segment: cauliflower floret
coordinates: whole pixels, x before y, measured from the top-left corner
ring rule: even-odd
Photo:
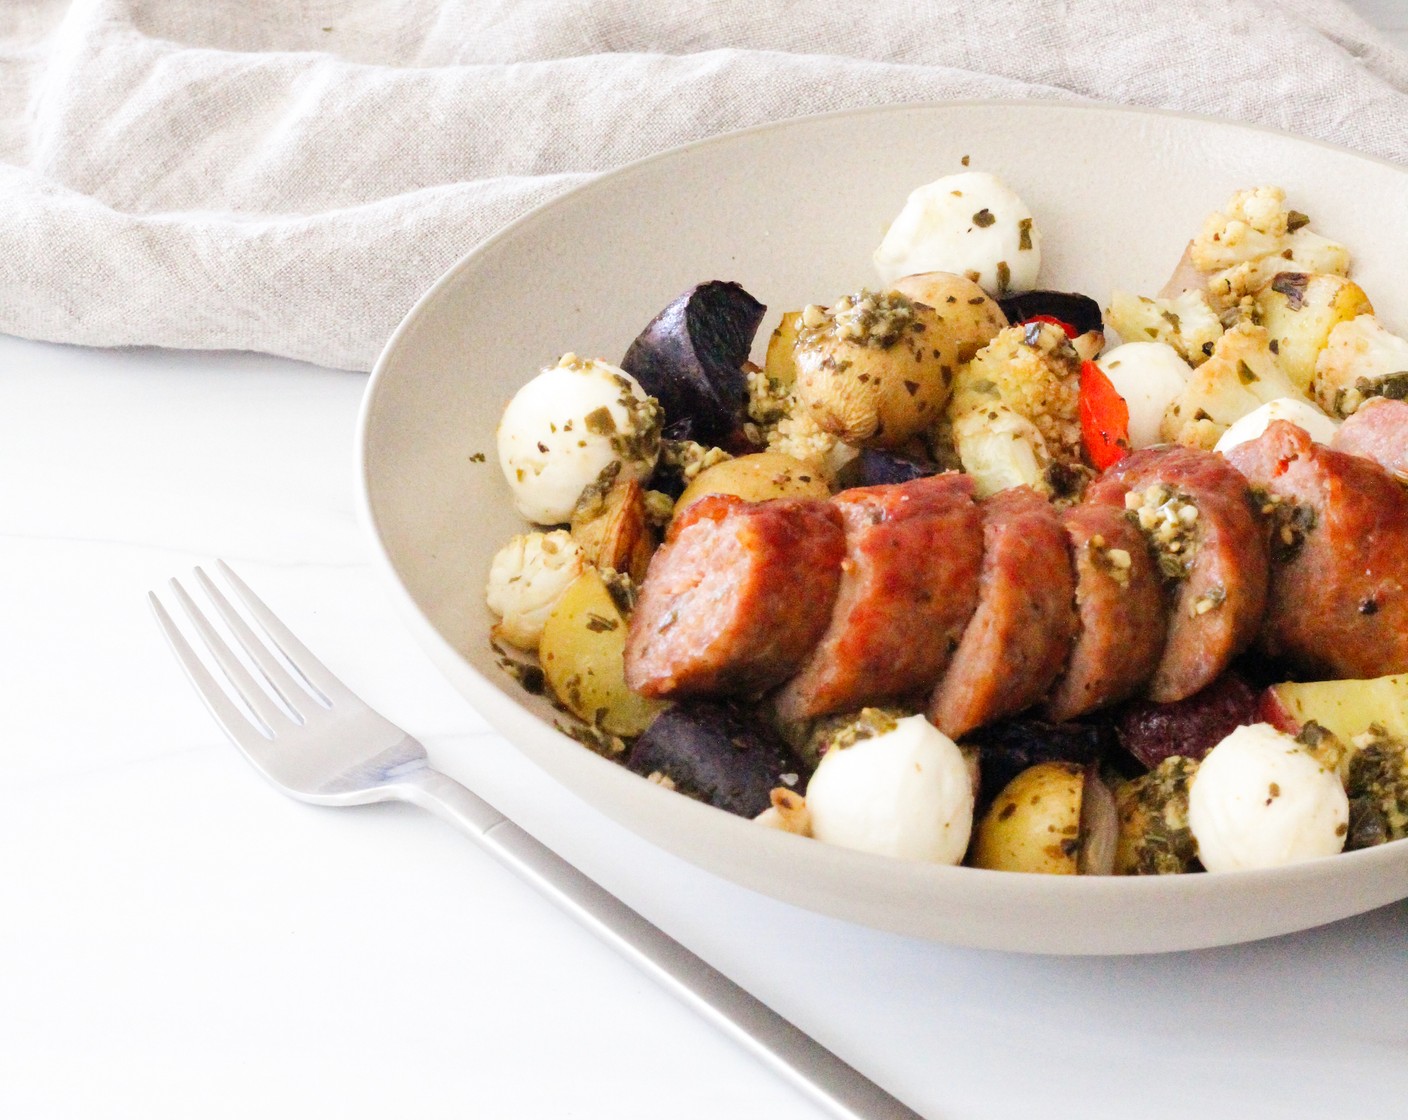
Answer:
[[[769,449],[817,466],[829,481],[834,481],[838,470],[858,454],[857,450],[822,429],[800,405],[791,386],[759,370],[748,370],[748,395],[749,436]]]
[[[954,445],[963,470],[973,478],[976,496],[982,498],[1014,486],[1027,485],[1043,493],[1051,493],[1046,474],[1052,460],[1045,439],[1031,421],[1002,405],[995,405],[985,411],[970,411],[959,416],[953,422],[951,432]]]
[[[1306,399],[1279,366],[1270,348],[1270,340],[1265,328],[1240,322],[1219,339],[1210,358],[1193,372],[1183,392],[1171,402],[1164,416],[1161,432],[1164,439],[1195,447],[1211,450],[1230,426],[1265,403],[1280,398]]]
[[[1193,289],[1169,299],[1154,299],[1118,291],[1113,294],[1106,316],[1106,324],[1120,335],[1125,342],[1162,342],[1173,347],[1184,361],[1195,367],[1205,361],[1223,332],[1223,325],[1203,292]]]
[[[1317,400],[1326,411],[1340,417],[1350,416],[1368,398],[1384,395],[1408,395],[1408,341],[1385,330],[1373,314],[1364,314],[1335,325],[1329,335],[1327,344],[1317,357],[1312,385]]]
[[[1265,186],[1236,192],[1222,210],[1211,213],[1190,246],[1191,261],[1201,272],[1211,273],[1278,252],[1288,247],[1284,242],[1291,229],[1303,226],[1308,219],[1285,208],[1285,193],[1280,187]]]
[[[588,566],[584,553],[574,538],[564,529],[547,533],[537,532],[515,535],[492,559],[486,594],[487,606],[502,619],[494,629],[495,634],[521,650],[536,650],[548,617],[567,588]]]
[[[957,372],[948,414],[953,443],[964,469],[973,475],[980,496],[1023,483],[1047,495],[1054,494],[1051,467],[1081,464],[1081,433],[1079,417],[1079,359],[1062,329],[1042,322],[1006,328]]]
[[[954,380],[949,416],[956,422],[965,413],[986,412],[999,404],[1029,420],[1040,433],[1053,458],[1077,463],[1081,453],[1081,433],[1079,419],[1079,360],[1063,329],[1044,323],[1033,323],[1005,328],[966,365],[960,368]]]

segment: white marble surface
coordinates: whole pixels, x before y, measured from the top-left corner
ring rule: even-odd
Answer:
[[[499,801],[637,908],[933,1120],[1003,1117],[1245,1120],[1391,1115],[1408,1094],[1408,903],[1322,929],[1253,945],[1162,957],[1057,959],[958,950],[848,927],[733,888],[647,847],[566,795],[515,754],[438,676],[392,614],[354,511],[354,428],[365,377],[255,356],[92,351],[0,338],[0,1008],[0,1118],[421,1117],[810,1120],[822,1114],[436,819],[405,806],[325,811],[287,801],[265,786],[226,743],[175,668],[146,610],[145,591],[218,555],[230,560],[350,685],[466,777],[492,757]],[[1408,14],[1400,0],[1356,0],[1360,12],[1405,42]]]
[[[738,890],[650,849],[570,799],[511,751],[438,676],[392,615],[353,511],[354,426],[365,377],[252,356],[90,351],[0,338],[0,603],[4,728],[0,746],[0,1117],[166,1117],[267,1115],[568,1117],[815,1118],[817,1110],[651,985],[438,820],[404,807],[325,811],[289,802],[266,787],[225,742],[176,670],[146,610],[145,590],[216,555],[227,557],[353,686],[462,774],[491,753],[510,778],[499,799],[570,844],[568,854],[660,924],[929,1116],[959,1119],[1037,1113],[1047,1118],[1146,1117],[1351,1116],[1408,1095],[1408,905],[1398,905],[1318,931],[1244,947],[1154,958],[1069,960],[968,952],[855,929]]]

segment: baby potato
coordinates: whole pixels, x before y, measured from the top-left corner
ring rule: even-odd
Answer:
[[[959,359],[959,343],[933,309],[895,291],[876,293],[862,290],[825,309],[814,305],[804,310],[794,355],[797,373],[796,393],[803,411],[817,426],[853,446],[899,447],[931,426],[942,414]]]
[[[944,326],[945,333],[953,339],[959,364],[967,362],[1001,330],[1009,324],[1002,308],[976,283],[963,275],[941,272],[929,272],[903,277],[893,283],[893,288],[915,302],[932,308]]]
[[[628,627],[597,570],[588,568],[565,590],[546,622],[538,648],[539,659],[547,681],[557,699],[581,720],[614,736],[640,735],[666,705],[631,692],[624,679],[624,651]]]
[[[1081,814],[1086,774],[1085,766],[1073,763],[1055,761],[1038,764],[1020,772],[998,795],[979,823],[972,859],[973,865],[985,869],[1074,875],[1078,873],[1081,842]]]
[[[779,325],[770,337],[764,361],[764,371],[767,377],[785,386],[792,386],[796,380],[795,350],[798,334],[801,328],[802,311],[784,312]]]
[[[687,487],[675,504],[676,515],[694,501],[708,494],[730,494],[751,502],[780,498],[826,498],[830,496],[828,484],[817,466],[778,452],[760,452],[726,460],[701,471]]]

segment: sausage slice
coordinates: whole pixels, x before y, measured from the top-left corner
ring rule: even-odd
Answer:
[[[626,681],[633,690],[650,697],[759,693],[791,677],[825,630],[840,581],[840,564],[846,550],[839,511],[827,500],[781,499],[753,504],[731,496],[710,495],[690,504],[650,562],[635,611],[630,618],[625,657]]]
[[[982,502],[984,547],[976,611],[968,622],[950,667],[930,697],[928,720],[953,739],[980,725],[1025,709],[1043,696],[1063,669],[1079,625],[1075,607],[1075,582],[1067,534],[1053,506],[1029,487],[1021,486],[999,492]]]
[[[827,630],[798,673],[776,696],[777,714],[785,720],[798,720],[914,693],[928,694],[943,672],[976,605],[983,541],[982,517],[974,501],[972,478],[961,473],[948,473],[902,483],[850,489],[832,499],[844,522],[846,550],[839,590]]]
[[[1313,443],[1303,430],[1282,420],[1271,424],[1259,439],[1232,448],[1228,459],[1266,496],[1262,507],[1270,527],[1272,595],[1260,638],[1261,647],[1272,656],[1285,656],[1306,674],[1338,678],[1369,678],[1408,671],[1408,493],[1377,462]]]
[[[1408,482],[1408,401],[1380,397],[1370,399],[1340,425],[1330,445],[1333,449],[1369,459],[1381,465],[1400,482]]]
[[[1121,510],[1108,505],[1085,503],[1064,511],[1061,519],[1070,538],[1077,580],[1075,598],[1081,626],[1065,672],[1043,705],[1049,720],[1064,721],[1135,695],[1156,670],[1162,653],[1167,630],[1161,578],[1141,532]]]
[[[1113,466],[1087,491],[1087,501],[1125,510],[1143,529],[1166,581],[1167,640],[1145,693],[1157,702],[1174,702],[1196,693],[1216,679],[1255,639],[1267,603],[1268,561],[1264,534],[1245,478],[1217,453],[1188,447],[1175,446],[1140,449]]]

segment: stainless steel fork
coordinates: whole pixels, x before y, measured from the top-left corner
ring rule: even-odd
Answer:
[[[190,680],[220,726],[260,773],[287,795],[316,804],[342,806],[398,799],[414,803],[457,825],[502,862],[834,1116],[855,1120],[923,1120],[920,1116],[574,868],[459,783],[429,765],[423,745],[371,709],[329,671],[222,560],[218,569],[266,637],[261,639],[204,571],[196,567],[195,578],[264,681],[259,682],[179,582],[171,579],[171,591],[233,691],[248,709],[243,711],[193,649],[154,592],[147,596],[162,630]]]

